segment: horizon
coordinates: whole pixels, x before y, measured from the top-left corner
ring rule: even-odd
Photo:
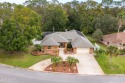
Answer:
[[[28,0],[2,0],[1,2],[0,0],[1,3],[6,2],[14,3],[18,4],[22,4],[26,1]],[[59,2],[64,3],[74,1],[72,0],[58,0]],[[101,3],[102,0],[93,0],[99,3]],[[76,1],[82,2],[83,1],[84,2],[88,0],[78,0]],[[50,1],[52,0],[48,0],[46,1]]]
[[[24,2],[28,0],[1,0],[0,3],[7,2],[19,4],[21,4],[26,3]],[[58,0],[59,2],[64,3],[74,1],[72,0]],[[103,0],[92,0],[98,2],[99,3],[103,2],[101,1]],[[76,1],[82,2],[83,1],[84,2],[88,0],[78,0]],[[122,1],[120,0],[113,0],[116,1]],[[52,0],[48,0],[46,1],[50,1]]]

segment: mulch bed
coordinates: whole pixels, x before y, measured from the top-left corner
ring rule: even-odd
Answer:
[[[56,64],[52,64],[50,65],[46,68],[45,69],[44,71],[59,72],[68,73],[78,73],[77,66],[75,65],[71,66],[66,62],[64,61],[62,62],[56,66],[54,65]]]
[[[35,56],[39,56],[43,54],[42,52],[38,51],[33,51],[31,54]]]

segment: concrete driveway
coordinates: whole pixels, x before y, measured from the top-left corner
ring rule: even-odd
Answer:
[[[83,50],[79,51],[79,53],[75,54],[67,55],[63,53],[63,49],[60,49],[60,56],[64,58],[65,59],[69,56],[77,58],[79,61],[78,65],[77,63],[78,72],[79,74],[90,75],[104,75],[104,73],[99,65],[92,54],[90,54],[87,52],[85,52],[81,51]]]

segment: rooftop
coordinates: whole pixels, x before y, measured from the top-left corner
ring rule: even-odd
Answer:
[[[105,35],[103,36],[103,40],[115,43],[125,43],[125,32],[118,32],[120,33],[116,33]]]
[[[48,43],[51,42],[51,45],[56,45],[62,42],[71,42],[72,46],[75,47],[80,47],[78,48],[84,47],[85,48],[94,47],[92,43],[86,38],[84,34],[79,31],[75,30],[70,30],[72,31],[61,32],[57,32],[51,33],[45,36],[44,39],[43,39],[41,44],[44,45],[48,45],[49,47],[50,43]],[[56,40],[54,41],[53,42],[53,43],[50,41],[52,40]],[[49,42],[47,40],[50,39],[51,38],[51,40],[49,40]],[[56,41],[56,44],[55,43]]]

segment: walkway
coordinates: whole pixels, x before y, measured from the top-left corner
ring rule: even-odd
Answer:
[[[104,75],[104,73],[99,65],[95,59],[93,55],[82,52],[72,55],[66,55],[63,53],[63,49],[60,49],[60,56],[64,58],[65,59],[69,56],[71,56],[76,58],[80,61],[79,62],[77,65],[78,71],[79,74],[90,75]]]
[[[44,71],[45,68],[51,64],[51,59],[47,59],[47,60],[42,61],[38,63],[37,63],[34,65],[28,68],[29,69],[31,70]]]

